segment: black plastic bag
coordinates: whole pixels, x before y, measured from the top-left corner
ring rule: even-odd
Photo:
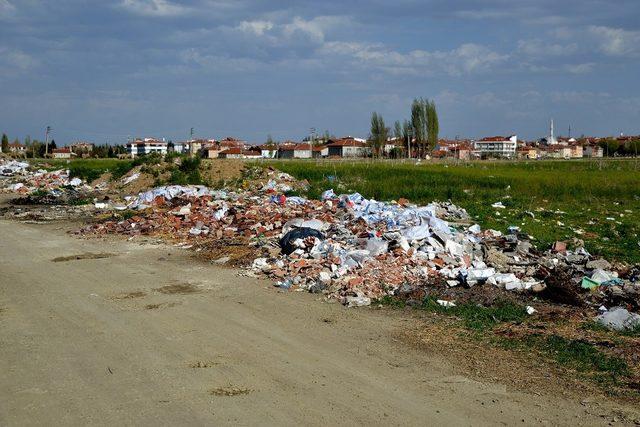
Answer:
[[[308,237],[315,237],[321,240],[325,240],[325,236],[322,233],[315,229],[304,227],[300,228],[296,228],[291,230],[282,237],[279,243],[283,254],[289,255],[298,248],[293,243],[298,239],[304,239]]]

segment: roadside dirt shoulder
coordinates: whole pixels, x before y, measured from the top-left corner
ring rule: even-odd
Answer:
[[[39,225],[0,221],[0,425],[134,424],[220,424],[265,425],[390,424],[417,425],[574,424],[592,425],[630,420],[618,414],[631,410],[608,402],[588,404],[570,397],[519,392],[499,382],[473,380],[439,354],[408,346],[398,334],[415,318],[375,308],[353,310],[323,302],[309,293],[278,293],[269,282],[237,276],[237,271],[196,262],[188,252],[164,245],[152,246],[124,240],[79,239],[67,234],[71,224],[53,223]]]

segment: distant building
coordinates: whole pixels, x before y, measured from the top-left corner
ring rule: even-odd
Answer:
[[[538,156],[547,158],[570,159],[583,158],[583,148],[580,144],[568,145],[564,145],[560,142],[552,146],[549,146],[541,148]]]
[[[258,159],[263,157],[260,151],[256,151],[243,149],[239,147],[233,147],[235,148],[230,148],[222,151],[218,153],[218,158],[223,159]]]
[[[218,158],[222,150],[216,145],[212,146],[210,146],[203,149],[202,151],[202,155],[204,158],[213,159]]]
[[[370,152],[369,148],[364,140],[349,137],[333,140],[329,140],[329,142],[326,146],[328,149],[328,157],[346,157],[350,158],[359,157],[367,157]]]
[[[230,148],[237,148],[246,149],[248,144],[244,141],[236,139],[232,137],[226,137],[218,143],[219,147],[223,150]]]
[[[448,140],[440,139],[434,148],[432,155],[435,158],[452,158],[462,160],[468,160],[470,159],[473,148],[471,141],[467,140]]]
[[[223,150],[219,152],[217,157],[223,159],[239,159],[243,158],[243,152],[242,148],[236,147],[232,148],[229,148],[225,150]]]
[[[276,158],[293,158],[294,152],[294,148],[299,144],[296,142],[287,140],[278,144],[277,153]]]
[[[316,145],[312,147],[312,157],[315,158],[321,158],[328,157],[329,148],[325,145]]]
[[[134,141],[128,142],[126,146],[128,154],[132,157],[149,154],[156,153],[163,155],[167,155],[168,145],[165,141],[161,141],[154,138],[145,138],[143,139],[135,139]]]
[[[68,146],[73,153],[77,154],[88,153],[92,152],[94,148],[94,144],[87,142],[80,141],[73,143]]]
[[[25,153],[27,149],[25,145],[16,142],[12,142],[10,143],[9,144],[9,152],[13,153],[17,153],[22,154],[20,153]]]
[[[278,152],[278,148],[276,144],[263,144],[258,147],[261,153],[261,157],[264,158],[273,158],[277,157]]]
[[[250,150],[243,150],[243,154],[244,158],[249,159],[258,159],[262,158],[262,154],[260,151],[254,150],[248,149]]]
[[[532,146],[523,146],[517,149],[517,158],[521,159],[525,159],[534,160],[538,158],[538,150],[536,147]]]
[[[516,158],[517,140],[517,135],[507,137],[497,136],[484,138],[478,141],[474,141],[474,154],[481,158]]]
[[[185,142],[169,142],[167,148],[168,152],[173,152],[181,154],[184,154],[186,149],[185,146]]]
[[[291,144],[287,143],[280,146],[279,149],[279,158],[288,158],[307,159],[312,158],[312,147],[310,143]]]
[[[604,151],[602,147],[598,145],[592,144],[594,145],[585,145],[583,148],[583,157],[596,158],[602,158],[604,155]]]
[[[58,148],[54,149],[51,151],[51,155],[53,158],[60,159],[70,159],[71,157],[76,155],[76,154],[72,152],[70,148],[66,147],[62,148]]]

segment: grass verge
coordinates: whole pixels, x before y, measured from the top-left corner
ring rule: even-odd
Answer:
[[[625,359],[611,352],[611,348],[601,349],[598,344],[586,339],[565,337],[551,329],[545,333],[528,333],[526,327],[521,329],[525,333],[505,334],[498,332],[504,327],[517,330],[519,325],[528,325],[529,317],[524,306],[508,301],[498,301],[491,307],[468,303],[452,307],[442,307],[433,297],[427,297],[419,304],[411,307],[455,319],[455,324],[472,333],[473,338],[508,350],[534,354],[568,371],[575,372],[582,378],[590,381],[602,387],[609,393],[616,391],[636,392],[634,384],[638,384],[633,371]],[[403,308],[407,305],[401,298],[386,296],[376,302],[392,308]]]

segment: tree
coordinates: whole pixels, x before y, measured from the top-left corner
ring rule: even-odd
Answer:
[[[619,150],[621,144],[616,140],[612,138],[608,138],[600,141],[599,144],[603,149],[604,155],[605,156],[607,157],[612,156]]]
[[[401,122],[398,120],[396,120],[394,124],[394,137],[400,140],[404,139],[403,138],[403,131]]]
[[[640,139],[635,139],[637,140],[632,140],[627,143],[625,147],[625,150],[627,154],[631,156],[636,157],[640,154]]]
[[[435,102],[432,100],[426,100],[424,105],[426,114],[427,124],[427,139],[430,151],[436,146],[438,141],[439,127],[439,122]]]
[[[1,152],[6,153],[10,152],[9,151],[9,141],[7,135],[3,133],[2,135],[1,146]]]
[[[385,125],[383,117],[375,112],[372,113],[371,122],[370,139],[371,139],[374,156],[380,157],[384,148],[384,146],[388,138],[389,130]]]
[[[52,150],[57,148],[57,144],[56,146],[55,139],[54,141],[53,138],[49,144],[49,149]]]
[[[426,152],[427,148],[432,149],[437,144],[439,131],[439,122],[435,102],[432,100],[420,98],[415,98],[411,106],[411,124],[412,132],[419,150],[419,156],[422,157]]]
[[[410,129],[411,125],[409,121],[405,119],[403,122],[402,127],[402,131],[403,139],[404,143],[407,148],[407,152],[409,157],[411,157],[411,140],[412,136],[410,134]]]
[[[332,139],[330,132],[327,130],[326,129],[322,137],[323,138],[323,142],[325,143],[331,139]]]
[[[421,154],[423,147],[426,140],[426,119],[425,110],[424,106],[425,104],[422,98],[418,99],[416,98],[413,102],[411,108],[411,125],[414,138]]]

